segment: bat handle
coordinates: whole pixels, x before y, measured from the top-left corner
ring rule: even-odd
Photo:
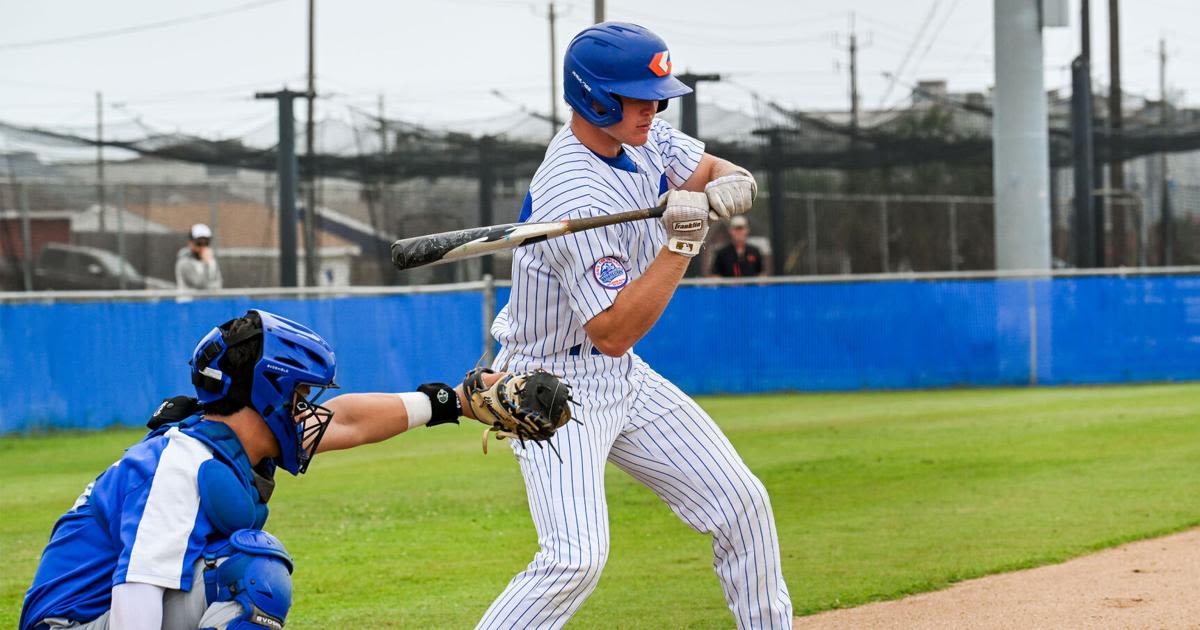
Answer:
[[[567,227],[567,232],[572,233],[633,221],[662,217],[666,209],[665,205],[648,208],[632,210],[609,215],[600,215],[566,220],[562,221]]]

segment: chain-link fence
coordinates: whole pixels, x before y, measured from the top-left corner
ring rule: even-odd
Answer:
[[[279,283],[279,221],[276,183],[271,175],[245,171],[199,183],[112,184],[76,183],[12,178],[0,183],[0,280],[4,289],[57,288],[39,260],[46,245],[66,243],[83,251],[100,250],[128,262],[138,275],[173,284],[175,261],[185,246],[190,225],[204,222],[214,230],[214,249],[228,287],[268,287]],[[762,249],[768,268],[789,275],[985,270],[994,268],[993,204],[991,197],[962,195],[843,194],[786,190],[779,216],[771,217],[771,190],[765,186],[750,215],[750,242]],[[389,244],[396,239],[493,223],[516,222],[529,180],[498,178],[485,205],[478,178],[443,177],[382,184],[320,179],[316,188],[318,285],[407,285],[475,280],[488,271],[502,280],[509,275],[509,254],[401,272],[391,268]],[[1170,229],[1164,231],[1160,199],[1152,207],[1142,194],[1102,191],[1108,260],[1115,266],[1200,264],[1200,185],[1172,185],[1168,190]],[[1070,266],[1072,213],[1068,187],[1057,185],[1053,213],[1055,266]],[[728,229],[714,225],[705,255],[697,258],[689,275],[710,275],[714,253],[730,241]],[[116,272],[112,287],[92,277],[94,288],[137,288],[137,282]],[[304,249],[303,229],[295,240]],[[104,258],[102,268],[114,266]]]

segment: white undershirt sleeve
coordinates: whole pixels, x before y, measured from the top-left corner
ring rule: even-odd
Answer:
[[[112,592],[112,604],[109,622],[109,630],[161,630],[164,588],[158,586],[144,583],[126,582],[113,587]]]

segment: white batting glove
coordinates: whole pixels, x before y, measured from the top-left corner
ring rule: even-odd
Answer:
[[[705,190],[711,210],[710,217],[714,220],[724,219],[728,220],[734,216],[746,213],[751,209],[753,201],[757,194],[757,184],[752,174],[745,170],[739,168],[734,173],[714,179],[705,186]]]
[[[706,194],[679,190],[666,193],[666,208],[662,220],[668,236],[667,248],[671,251],[689,257],[697,255],[701,250],[708,231],[709,200]]]

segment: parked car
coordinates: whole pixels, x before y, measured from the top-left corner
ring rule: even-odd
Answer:
[[[24,281],[22,264],[20,260],[12,256],[0,256],[0,291],[20,291],[24,290]]]
[[[37,257],[34,268],[33,281],[35,290],[115,290],[120,288],[124,278],[124,289],[175,289],[175,284],[156,278],[143,276],[126,260],[109,251],[96,248],[55,243],[49,243],[42,248]]]

